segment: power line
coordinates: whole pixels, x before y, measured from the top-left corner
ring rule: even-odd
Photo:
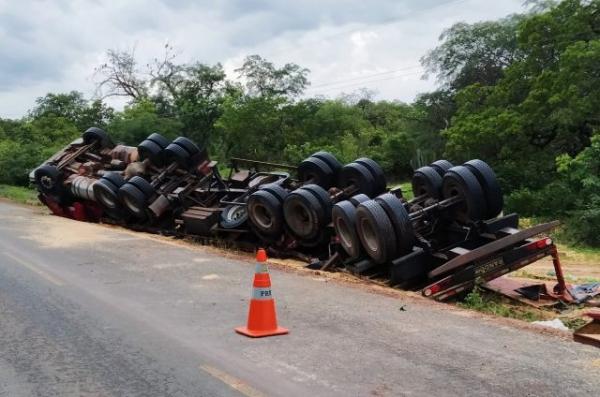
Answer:
[[[351,84],[345,85],[346,86],[333,87],[323,90],[312,93],[312,95],[317,95],[326,92],[337,90],[355,86],[359,86],[365,84],[374,83],[378,82],[391,80],[403,77],[416,75],[421,74],[420,70],[419,72],[415,72],[411,73],[403,74],[386,78],[366,81],[362,81]]]
[[[421,67],[422,66],[418,65],[413,66],[389,71],[365,75],[347,79],[321,84],[316,85],[312,85],[307,89],[309,90],[322,87],[341,84],[357,80],[362,80],[367,79],[373,77],[384,75],[391,74],[403,71],[415,69]]]

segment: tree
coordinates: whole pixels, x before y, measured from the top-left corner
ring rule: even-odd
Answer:
[[[489,21],[470,24],[461,22],[444,31],[439,38],[442,44],[427,53],[420,61],[428,73],[434,74],[445,89],[455,91],[475,83],[486,85],[493,85],[502,77],[504,69],[521,58],[522,54],[517,45],[517,26],[523,17],[519,15],[512,15],[497,21]]]
[[[129,53],[109,50],[107,54],[107,61],[97,69],[97,74],[103,77],[97,85],[98,92],[104,92],[106,96],[125,96],[131,99],[130,104],[149,102],[154,104],[156,115],[165,118],[175,118],[181,125],[180,134],[189,137],[201,145],[207,145],[214,132],[214,124],[221,114],[224,97],[231,91],[237,88],[227,81],[221,64],[210,66],[199,62],[188,64],[175,62],[177,55],[172,46],[166,43],[162,58],[156,58],[143,69],[138,68],[134,52]]]
[[[575,155],[590,144],[590,136],[600,125],[600,74],[597,67],[600,58],[600,1],[566,0],[548,11],[527,16],[517,27],[520,57],[504,70],[502,78],[494,85],[473,84],[459,91],[456,97],[458,109],[451,126],[445,133],[447,140],[447,154],[459,160],[481,156],[496,165],[505,186],[509,190],[526,187],[538,189],[552,181],[556,177],[555,158],[564,153]]]
[[[309,70],[292,63],[287,63],[281,68],[276,68],[273,63],[269,62],[258,55],[249,55],[245,60],[241,67],[236,70],[240,77],[244,79],[247,93],[254,96],[276,96],[280,95],[292,97],[301,94],[309,83],[307,77]]]
[[[168,138],[172,139],[179,135],[183,127],[182,123],[175,118],[171,117],[163,117],[157,112],[155,104],[149,100],[141,100],[130,105],[126,106],[123,112],[118,113],[108,126],[108,128],[114,140],[131,145],[137,145],[149,135],[154,132],[158,132]]]
[[[38,119],[46,117],[63,117],[74,123],[78,130],[83,131],[91,126],[104,127],[112,118],[114,113],[113,109],[107,106],[100,100],[89,101],[84,98],[82,93],[76,91],[72,91],[68,93],[58,93],[60,94],[49,93],[42,97],[37,98],[35,107],[29,112],[29,116],[34,119]]]
[[[131,98],[133,100],[140,100],[149,96],[149,82],[144,78],[140,76],[142,72],[138,68],[137,62],[135,58],[135,49],[129,52],[113,50],[107,50],[107,61],[95,69],[95,75],[100,78],[97,84],[97,93],[100,98],[104,98],[112,96],[122,96]]]

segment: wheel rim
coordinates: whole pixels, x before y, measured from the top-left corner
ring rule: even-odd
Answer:
[[[353,239],[351,237],[351,230],[349,226],[346,222],[341,216],[336,219],[336,228],[341,241],[342,245],[351,251],[353,249],[354,245]]]
[[[116,200],[104,191],[100,190],[98,196],[98,200],[106,207],[110,209],[115,209],[117,206]]]
[[[361,226],[362,234],[364,242],[368,249],[372,252],[377,252],[379,249],[379,245],[376,232],[371,223],[367,218],[361,218]]]
[[[293,231],[300,236],[306,236],[310,235],[313,231],[313,217],[311,211],[308,210],[304,204],[300,202],[295,201],[290,204],[288,224]]]
[[[247,212],[245,207],[240,205],[241,206],[236,206],[232,208],[229,212],[227,217],[229,221],[237,221],[241,219],[246,216]]]
[[[50,177],[46,175],[45,175],[40,178],[40,182],[43,187],[47,189],[52,189],[54,186],[54,180]]]
[[[269,230],[273,225],[273,216],[267,207],[259,203],[258,203],[253,206],[253,221],[261,228],[265,230]]]
[[[128,209],[135,214],[139,215],[143,213],[143,209],[139,208],[134,200],[132,200],[130,196],[126,195],[124,198],[124,202]]]

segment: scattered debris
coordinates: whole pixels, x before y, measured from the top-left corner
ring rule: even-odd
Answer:
[[[545,327],[556,329],[564,331],[569,331],[569,329],[561,320],[557,318],[557,319],[542,321],[536,321],[532,322],[532,324]]]

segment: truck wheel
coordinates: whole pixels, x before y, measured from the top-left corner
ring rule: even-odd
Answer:
[[[502,191],[492,168],[488,164],[483,161],[478,159],[468,161],[464,164],[476,177],[482,188],[486,199],[487,209],[487,217],[488,219],[497,217],[503,209],[503,198]]]
[[[394,195],[390,193],[386,193],[374,199],[376,200],[385,211],[392,223],[396,235],[397,243],[397,254],[403,254],[411,252],[413,246],[415,241],[415,236],[411,221],[408,213],[401,201]]]
[[[117,189],[121,187],[122,185],[126,183],[125,179],[123,177],[120,173],[116,172],[105,172],[102,176],[101,180],[104,180],[109,182],[114,185]]]
[[[101,204],[101,206],[108,210],[114,210],[120,207],[120,203],[118,193],[119,188],[115,187],[112,183],[105,179],[101,179],[93,185],[94,196],[97,202]]]
[[[429,165],[436,170],[442,178],[446,171],[447,171],[454,166],[453,165],[452,163],[444,159],[439,160],[435,161]]]
[[[349,200],[355,207],[362,203],[363,202],[370,200],[370,198],[364,194],[358,194],[349,198]]]
[[[283,202],[289,193],[283,187],[276,183],[271,183],[260,186],[260,190],[266,191],[270,193],[277,198],[278,198],[281,203],[283,203]]]
[[[128,182],[136,187],[142,192],[143,192],[147,199],[151,199],[155,194],[155,190],[153,186],[147,181],[143,178],[139,176],[134,176],[128,180]]]
[[[326,189],[330,188],[333,184],[334,180],[334,173],[327,163],[319,158],[309,157],[301,162],[298,167],[297,170],[300,181],[316,184]]]
[[[191,157],[188,151],[181,146],[175,143],[170,143],[164,150],[165,156],[168,162],[176,162],[180,166],[184,168],[189,168],[191,165]]]
[[[356,206],[351,202],[347,200],[336,203],[333,207],[332,214],[333,224],[340,243],[342,247],[346,252],[350,258],[355,259],[359,257],[361,252],[361,243],[356,228]]]
[[[270,236],[279,236],[283,231],[284,225],[282,205],[279,199],[272,194],[264,190],[260,190],[251,194],[248,199],[247,208],[248,218],[251,224],[263,234]]]
[[[374,179],[376,186],[376,195],[384,192],[387,186],[387,182],[383,171],[379,164],[373,160],[369,158],[364,157],[356,160],[354,162],[364,166],[370,171]]]
[[[190,155],[190,156],[194,156],[195,154],[200,153],[200,149],[199,148],[194,142],[189,139],[185,137],[176,137],[178,138],[174,139],[172,143],[178,145],[186,150]]]
[[[322,228],[326,225],[325,220],[325,213],[320,201],[316,198],[314,194],[309,191],[300,188],[290,193],[286,198],[283,204],[283,209],[285,222],[293,235],[302,240],[311,240],[317,236]]]
[[[234,229],[239,227],[245,223],[248,218],[247,206],[243,205],[230,205],[224,209],[221,213],[221,220],[220,224],[223,228],[228,229]]]
[[[153,164],[158,165],[162,165],[162,159],[163,149],[158,144],[153,141],[146,139],[139,144],[137,148],[139,155],[139,159],[142,161],[149,159]]]
[[[35,170],[34,175],[35,182],[38,187],[43,193],[52,194],[61,194],[64,192],[63,181],[63,176],[61,172],[57,167],[50,165],[45,164],[39,167]]]
[[[310,157],[317,158],[323,161],[330,167],[334,174],[334,180],[336,179],[342,167],[342,165],[333,154],[325,151],[320,151],[311,155]]]
[[[360,204],[357,208],[357,217],[356,221],[358,234],[363,247],[369,256],[378,264],[382,264],[390,261],[395,255],[395,249],[396,239],[392,223],[384,210],[379,203],[373,200],[369,200]]]
[[[119,198],[123,203],[126,209],[134,215],[137,219],[143,220],[147,218],[147,214],[146,209],[147,209],[148,199],[141,190],[134,185],[130,183],[126,183],[119,189],[118,194]]]
[[[301,189],[308,191],[312,194],[318,199],[321,206],[324,214],[322,223],[323,222],[326,226],[331,220],[332,200],[327,191],[320,186],[313,184],[307,184],[309,185],[302,186]]]
[[[107,148],[112,148],[115,146],[108,134],[103,130],[97,127],[90,127],[82,134],[83,142],[87,145],[97,141],[99,142],[102,149]]]
[[[442,178],[435,168],[427,165],[416,170],[411,181],[413,190],[414,197],[422,196],[425,195],[432,198],[439,199],[441,196]]]
[[[475,176],[466,166],[456,166],[447,171],[443,179],[443,184],[442,191],[445,199],[455,196],[460,196],[463,201],[451,207],[450,210],[451,216],[457,220],[466,223],[470,221],[476,222],[485,218],[487,211],[483,189]]]
[[[344,166],[340,172],[339,187],[343,189],[353,185],[357,189],[354,193],[361,193],[366,195],[369,197],[373,197],[376,193],[377,189],[375,185],[375,181],[371,173],[364,165],[352,162]]]
[[[152,141],[163,149],[165,149],[171,142],[166,138],[160,134],[156,133],[153,133],[147,137],[146,140]]]

